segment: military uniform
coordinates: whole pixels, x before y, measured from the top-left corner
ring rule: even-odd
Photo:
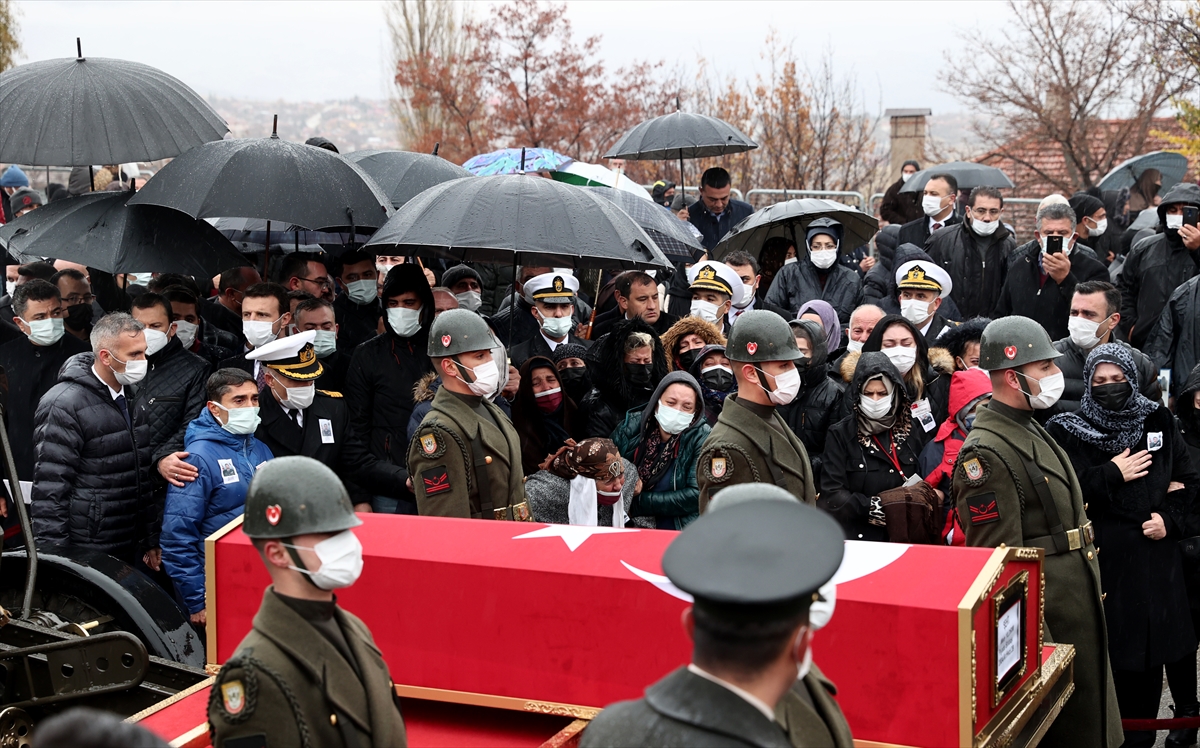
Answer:
[[[809,672],[790,689],[776,707],[776,719],[783,728],[793,748],[854,748],[853,737],[846,719],[834,697],[837,692],[836,686],[828,680],[814,663]]]
[[[407,462],[420,515],[528,521],[531,517],[525,497],[519,436],[506,415],[485,396],[456,393],[442,385],[434,397],[431,408],[417,429],[409,447]],[[466,310],[450,310],[438,316],[431,330],[429,352],[431,358],[454,357],[459,354],[494,348],[495,342],[485,322],[477,315]]]
[[[965,529],[967,545],[982,547],[1039,547],[1045,550],[1045,640],[1074,645],[1075,692],[1047,733],[1042,745],[1117,746],[1123,741],[1119,712],[1109,664],[1106,629],[1101,598],[1100,569],[1080,487],[1069,457],[1033,417],[1033,412],[993,401],[978,408],[975,423],[963,445],[954,470],[952,491]],[[1043,328],[1025,317],[1009,317],[988,324],[981,341],[981,367],[993,371],[1058,356]]]

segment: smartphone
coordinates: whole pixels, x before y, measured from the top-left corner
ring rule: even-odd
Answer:
[[[1063,248],[1063,237],[1059,236],[1048,236],[1047,241],[1046,254],[1057,254],[1062,252]]]
[[[1198,220],[1200,220],[1200,209],[1195,206],[1189,206],[1185,205],[1183,208],[1183,223],[1192,226],[1197,226]]]

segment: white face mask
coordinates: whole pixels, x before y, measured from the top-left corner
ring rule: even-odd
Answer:
[[[212,403],[227,413],[227,422],[222,424],[222,428],[233,435],[247,435],[255,432],[261,421],[259,414],[259,407],[257,406],[229,409],[216,402]]]
[[[563,338],[569,333],[573,326],[573,317],[569,315],[564,317],[554,317],[542,316],[541,329],[546,336],[553,339]]]
[[[460,363],[456,364],[463,369],[472,373],[475,381],[469,383],[465,382],[473,394],[483,397],[490,397],[496,390],[500,380],[499,369],[496,363],[494,359],[474,368],[468,367]]]
[[[1165,215],[1165,225],[1167,229],[1180,229],[1183,224],[1183,218],[1182,214],[1177,214],[1173,215]]]
[[[911,178],[915,172],[910,173],[902,173],[901,177],[902,183],[907,183]]]
[[[1073,343],[1082,349],[1089,350],[1099,344],[1100,339],[1097,335],[1098,329],[1102,322],[1094,322],[1081,317],[1070,317],[1068,321],[1068,329],[1070,337]]]
[[[1065,379],[1063,373],[1059,373],[1046,376],[1039,380],[1028,377],[1024,378],[1030,381],[1037,381],[1040,385],[1040,392],[1036,395],[1030,395],[1026,392],[1031,407],[1036,410],[1043,410],[1051,407],[1060,399],[1065,387]]]
[[[393,266],[393,265],[378,263],[376,265],[377,272],[380,278],[386,279],[388,273]]]
[[[932,308],[933,302],[927,302],[917,299],[900,300],[901,315],[908,321],[918,326],[922,325],[932,314]]]
[[[708,322],[713,323],[717,323],[719,309],[720,307],[709,302],[698,300],[692,300],[689,315],[690,316],[696,317]]]
[[[6,294],[11,297],[15,289],[16,285],[16,281],[6,280]]]
[[[820,269],[827,269],[833,265],[837,259],[838,253],[837,249],[810,251],[810,257],[814,265]]]
[[[673,435],[680,433],[690,426],[694,417],[693,415],[667,406],[659,402],[655,415],[657,420],[662,430],[668,434]]]
[[[1103,235],[1106,231],[1108,227],[1108,220],[1106,218],[1097,222],[1096,227],[1088,227],[1088,237],[1097,237]]]
[[[127,362],[122,362],[110,352],[109,353],[113,360],[120,364],[124,364],[124,371],[117,372],[115,368],[110,367],[117,381],[122,385],[131,385],[136,384],[142,380],[148,371],[149,362],[145,359],[139,360],[131,360]]]
[[[972,218],[972,229],[978,234],[982,236],[990,236],[996,231],[1000,224],[999,220],[988,222],[982,221],[978,219]]]
[[[1062,252],[1063,256],[1069,256],[1073,249],[1075,241],[1073,236],[1068,239],[1064,240]],[[1048,241],[1049,237],[1041,237],[1040,241],[1041,253],[1043,256],[1047,254]]]
[[[360,576],[364,565],[361,544],[353,532],[347,529],[315,544],[312,548],[284,544],[287,548],[312,550],[317,555],[322,565],[314,572],[291,565],[288,568],[307,575],[314,585],[323,590],[333,590],[348,587],[354,584]]]
[[[147,356],[153,355],[159,352],[167,345],[169,338],[167,334],[160,331],[147,328],[144,332],[147,346],[146,351]]]
[[[784,265],[795,264],[798,260],[798,258],[794,257],[789,257],[784,260]]]
[[[365,305],[375,301],[378,295],[378,282],[374,279],[368,279],[354,281],[347,284],[346,291],[349,299],[359,305]]]
[[[461,307],[473,312],[477,311],[482,306],[482,299],[481,292],[477,291],[466,291],[455,295],[458,300]]]
[[[885,397],[877,400],[871,398],[866,395],[860,395],[859,409],[863,416],[871,420],[878,420],[884,417],[891,411],[894,395],[890,394]]]
[[[198,325],[181,320],[175,322],[176,330],[176,336],[185,350],[190,350],[195,342],[199,327]]]
[[[256,348],[260,347],[277,339],[278,333],[274,331],[274,325],[282,318],[278,318],[274,321],[243,321],[243,333],[250,345]]]
[[[396,335],[407,338],[416,334],[422,328],[420,319],[421,309],[390,308],[386,310],[389,324]]]
[[[329,330],[316,330],[313,343],[315,352],[318,358],[326,358],[331,355],[336,351],[336,332]]]
[[[786,405],[792,402],[798,393],[801,385],[801,376],[798,369],[792,369],[775,376],[775,388],[767,393],[769,398],[774,405]],[[765,378],[765,373],[759,368],[760,377]]]
[[[743,283],[743,290],[742,303],[733,305],[739,309],[743,309],[747,307],[754,301],[756,290],[756,286],[752,284],[747,284]]]
[[[933,217],[941,213],[944,209],[942,202],[943,198],[929,195],[925,195],[922,199],[922,210],[927,217]]]
[[[807,635],[809,630],[807,626],[805,631],[801,636],[808,639],[808,644],[804,656],[798,666],[797,680],[803,680],[811,670],[813,659],[813,639]]]
[[[57,343],[62,337],[64,333],[64,324],[62,318],[49,318],[25,323],[30,329],[28,336],[32,343],[39,346],[48,346]]]
[[[890,360],[901,376],[906,375],[913,367],[916,361],[916,347],[910,347],[894,346],[896,347],[885,348],[881,350]]]
[[[863,341],[856,341],[851,339],[847,343],[847,352],[854,352],[858,353],[862,351],[864,343]]]
[[[299,387],[285,387],[282,383],[277,381],[275,384],[287,394],[286,398],[280,399],[280,403],[285,407],[294,410],[303,410],[311,406],[315,398],[316,387],[314,383]]]

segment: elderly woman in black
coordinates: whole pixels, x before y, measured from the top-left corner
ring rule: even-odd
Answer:
[[[934,515],[936,495],[920,478],[919,457],[924,442],[917,437],[905,381],[885,354],[875,351],[860,355],[850,388],[843,395],[851,404],[851,414],[830,427],[826,441],[818,504],[840,522],[848,539],[878,541],[931,542],[938,532]],[[883,507],[889,500],[911,492],[907,499],[927,502],[927,509],[919,519],[921,527],[899,526]]]
[[[1138,367],[1124,346],[1110,343],[1096,347],[1088,356],[1084,370],[1086,389],[1078,412],[1055,415],[1046,428],[1071,459],[1094,525],[1101,572],[1110,659],[1121,714],[1124,719],[1154,719],[1158,713],[1165,665],[1192,658],[1198,645],[1191,621],[1178,542],[1200,480],[1170,411],[1139,393]],[[1152,746],[1156,737],[1154,732],[1125,732],[1125,746]]]

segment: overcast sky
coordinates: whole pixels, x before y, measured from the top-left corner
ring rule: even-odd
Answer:
[[[389,53],[383,2],[214,2],[67,2],[18,0],[22,62],[75,55],[75,36],[82,37],[84,55],[119,57],[147,63],[178,77],[204,95],[311,101],[353,97],[386,98]],[[569,14],[578,35],[601,34],[601,56],[614,67],[636,60],[663,60],[668,66],[692,64],[703,55],[717,71],[746,77],[765,66],[758,54],[771,26],[785,39],[794,39],[797,51],[815,63],[825,48],[832,48],[838,73],[855,73],[869,107],[929,107],[936,113],[965,108],[936,87],[937,72],[947,64],[943,52],[961,48],[956,29],[992,25],[1007,12],[993,0],[953,4],[929,2],[781,2],[681,0],[568,0]],[[486,13],[485,2],[473,3],[478,14]]]

